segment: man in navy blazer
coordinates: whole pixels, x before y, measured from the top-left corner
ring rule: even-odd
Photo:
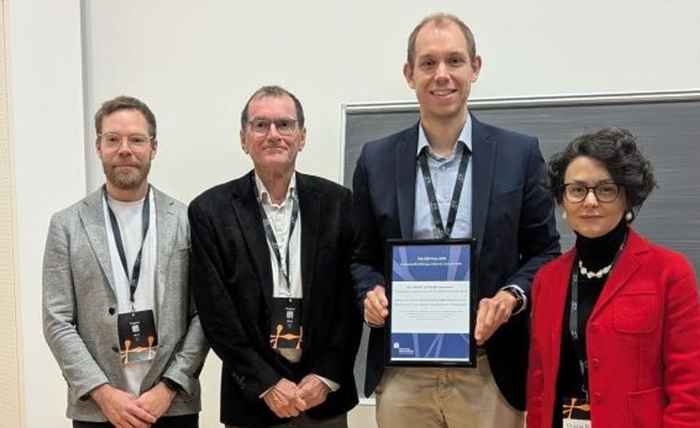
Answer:
[[[358,299],[371,330],[367,360],[365,394],[377,394],[377,421],[379,426],[522,427],[527,363],[528,331],[527,301],[533,276],[539,267],[560,252],[552,201],[542,186],[545,166],[536,139],[482,123],[468,111],[467,102],[471,86],[477,79],[481,66],[471,31],[458,17],[437,13],[424,19],[410,35],[404,74],[409,86],[415,90],[420,107],[420,122],[412,127],[365,145],[358,161],[353,180],[357,236],[352,269]],[[476,239],[475,258],[479,299],[474,336],[478,346],[477,368],[385,368],[385,339],[384,322],[388,312],[384,273],[384,243],[390,238],[427,239],[443,237]],[[439,214],[431,211],[431,201],[439,205]],[[432,180],[423,180],[427,171]]]

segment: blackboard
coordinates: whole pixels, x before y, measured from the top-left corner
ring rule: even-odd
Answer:
[[[481,121],[539,138],[541,150],[546,160],[578,135],[604,127],[623,127],[635,134],[644,154],[653,164],[658,185],[644,205],[634,223],[635,229],[655,242],[684,253],[692,262],[697,273],[700,265],[700,91],[518,98],[473,100],[469,102],[470,111]],[[415,124],[418,119],[418,105],[412,102],[397,103],[357,104],[343,106],[344,132],[342,174],[345,186],[352,187],[352,176],[362,145]],[[364,339],[356,364],[356,378],[359,385],[363,385],[366,348]],[[567,249],[573,244],[573,235],[557,214],[558,227],[562,237],[562,248]]]

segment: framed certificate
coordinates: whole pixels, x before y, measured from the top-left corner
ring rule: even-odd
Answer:
[[[387,365],[402,366],[476,366],[476,346],[472,331],[475,321],[476,286],[473,280],[473,250],[476,242],[472,239],[451,239],[447,240],[388,240],[386,247],[386,265],[387,295],[389,302],[389,314],[386,321]]]

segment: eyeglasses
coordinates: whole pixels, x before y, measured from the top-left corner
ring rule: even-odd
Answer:
[[[249,121],[248,123],[253,133],[260,135],[267,135],[271,128],[272,124],[274,124],[275,128],[279,134],[286,136],[293,135],[297,128],[297,120],[285,118],[273,119],[259,118]]]
[[[109,149],[114,149],[120,147],[124,138],[126,139],[129,147],[136,150],[144,148],[149,143],[152,141],[152,137],[147,135],[139,134],[132,134],[127,136],[123,136],[117,133],[109,132],[108,133],[98,134],[98,136],[102,145]]]
[[[574,203],[579,203],[583,201],[587,198],[589,192],[592,190],[598,202],[608,203],[616,200],[620,192],[620,186],[613,182],[604,182],[590,187],[580,183],[569,183],[564,185],[564,195],[567,201]]]

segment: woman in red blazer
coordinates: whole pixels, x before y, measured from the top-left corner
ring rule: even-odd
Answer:
[[[629,226],[655,184],[651,166],[638,150],[633,136],[624,129],[605,129],[577,138],[550,160],[549,171],[550,190],[562,209],[562,215],[576,234],[575,247],[543,267],[535,277],[532,294],[530,362],[528,371],[527,428],[564,427],[626,428],[700,427],[700,303],[694,270],[683,255],[646,241]]]

